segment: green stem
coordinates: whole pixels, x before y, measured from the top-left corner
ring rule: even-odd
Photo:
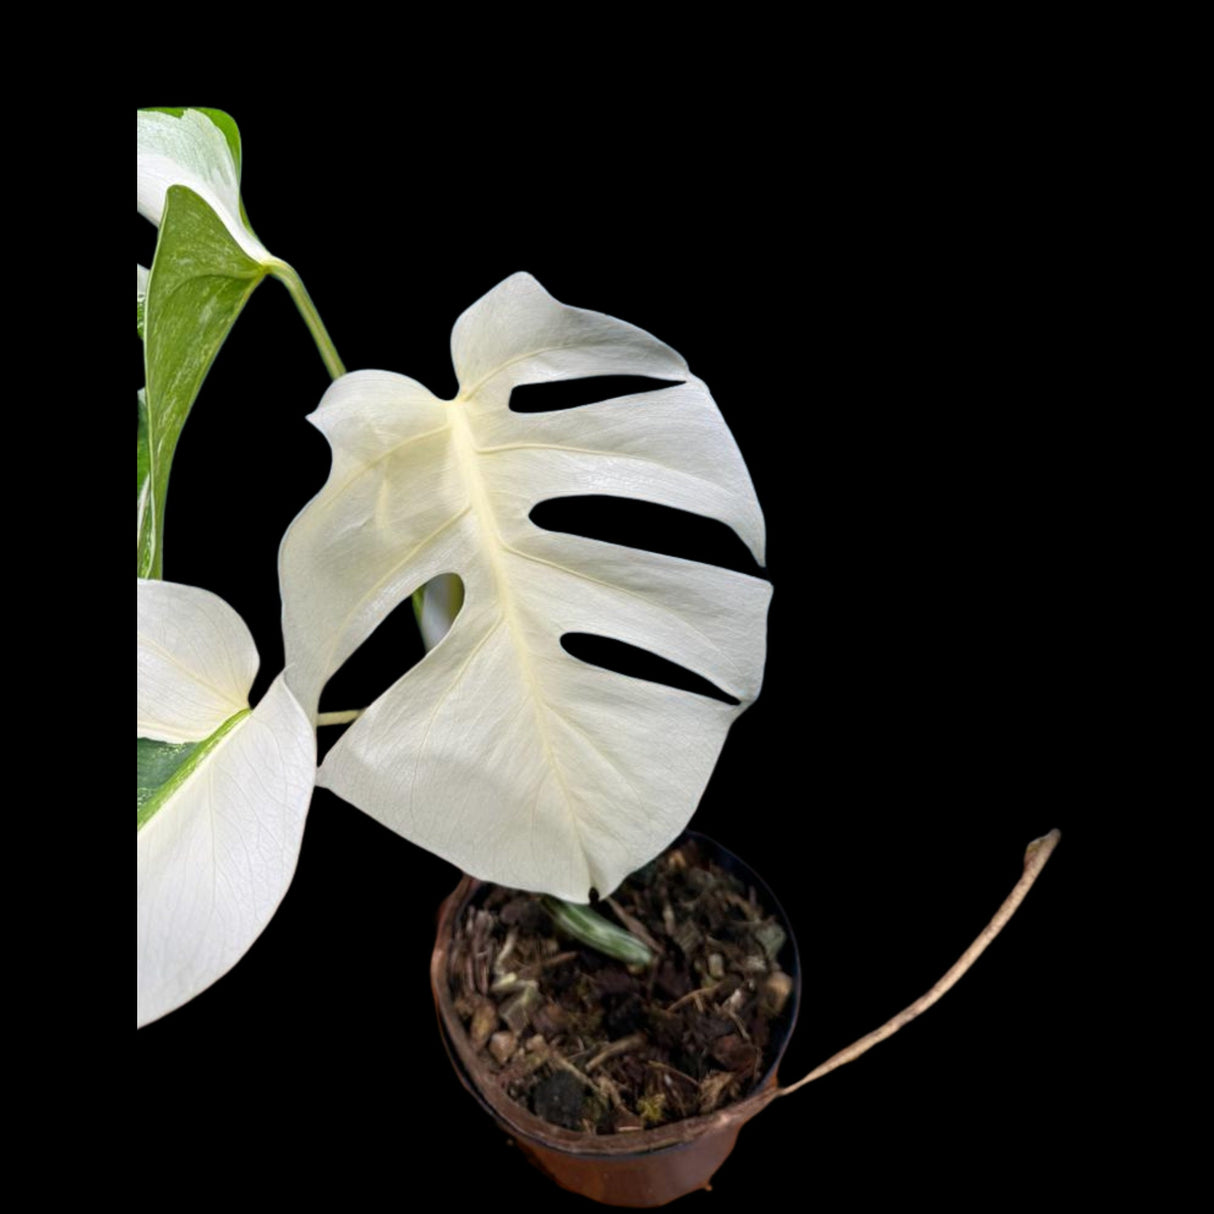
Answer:
[[[336,379],[345,374],[345,368],[311,298],[299,276],[291,266],[284,262],[276,261],[269,265],[269,272],[284,284],[294,301],[310,332],[331,377]]]

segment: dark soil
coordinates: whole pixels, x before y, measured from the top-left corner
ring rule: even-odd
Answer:
[[[793,980],[778,963],[787,933],[744,884],[703,855],[695,840],[686,839],[628,879],[612,897],[596,904],[597,911],[642,939],[658,954],[655,966],[645,969],[616,962],[560,934],[536,895],[487,885],[466,912],[451,952],[450,982],[455,1005],[474,1046],[507,1094],[549,1122],[575,1130],[609,1133],[640,1130],[712,1111],[748,1094],[770,1065],[769,1041],[790,1009]]]

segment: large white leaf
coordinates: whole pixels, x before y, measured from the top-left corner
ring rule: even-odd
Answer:
[[[498,286],[459,318],[451,342],[461,393],[444,402],[410,379],[385,372],[357,372],[335,382],[311,418],[333,446],[333,465],[327,485],[291,525],[279,554],[289,681],[307,712],[315,716],[323,685],[392,610],[422,584],[445,572],[463,579],[466,600],[450,631],[425,659],[381,696],[333,747],[318,780],[393,829],[481,878],[585,902],[592,885],[605,895],[676,836],[694,811],[732,721],[760,690],[769,584],[728,570],[537,528],[527,515],[542,500],[585,493],[635,497],[723,520],[763,559],[764,521],[742,458],[708,391],[676,352],[633,325],[557,302],[529,275],[517,274]],[[569,632],[600,634],[642,647],[701,675],[740,701],[736,706],[590,666],[566,654],[559,640]],[[547,414],[512,413],[507,404],[516,384],[613,374],[681,381],[681,385]]]
[[[247,630],[231,608],[207,591],[158,581],[140,581],[139,717],[141,738],[148,722],[162,735],[192,733],[196,746],[140,741],[140,823],[137,834],[137,908],[138,1024],[142,1026],[186,1002],[226,973],[245,953],[272,917],[294,874],[315,773],[315,741],[311,723],[280,675],[254,710],[247,710],[247,692],[258,661]],[[242,685],[241,707],[210,730],[206,725],[227,709],[223,698]],[[141,660],[149,637],[154,637],[154,661]],[[148,771],[157,771],[159,787],[143,787]]]

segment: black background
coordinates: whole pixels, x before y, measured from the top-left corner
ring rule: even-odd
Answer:
[[[538,95],[483,103],[473,124],[458,111],[338,101],[303,111],[211,93],[146,99],[216,105],[232,112],[244,135],[243,199],[260,239],[301,273],[348,368],[386,368],[453,395],[448,334],[459,313],[512,271],[529,270],[559,300],[630,320],[675,347],[710,387],[745,456],[768,521],[768,575],[774,584],[763,695],[736,723],[692,825],[722,841],[766,877],[798,935],[806,978],[798,1029],[780,1073],[789,1082],[917,997],[953,962],[1016,881],[1024,844],[1058,825],[1064,842],[1020,914],[945,1002],[864,1059],[762,1113],[716,1178],[713,1198],[752,1201],[756,1184],[794,1187],[810,1201],[836,1189],[863,1203],[950,1185],[1015,1187],[1026,1170],[1059,1170],[1078,1101],[1069,1056],[1082,947],[1074,891],[1088,841],[1086,506],[1076,482],[1083,406],[1066,356],[1073,277],[1065,230],[1074,220],[1065,149],[1031,141],[1011,111],[930,123],[852,108],[842,122],[793,93],[742,109],[697,98],[652,114]],[[176,1134],[216,1135],[213,1180],[223,1182],[225,1145],[254,1142],[268,1128],[295,1145],[287,1165],[301,1178],[339,1173],[353,1199],[433,1185],[475,1202],[513,1191],[535,1208],[577,1204],[532,1172],[459,1086],[438,1043],[427,976],[436,910],[459,874],[321,789],[314,796],[295,880],[275,918],[238,967],[191,1003],[138,1033],[139,1083],[163,1092]],[[282,666],[275,558],[282,531],[326,478],[328,446],[307,422],[329,379],[284,289],[269,280],[257,290],[205,383],[175,460],[166,527],[165,577],[216,591],[249,621],[263,659],[254,700]],[[412,660],[404,627],[358,676],[384,687]],[[140,219],[137,251],[148,265],[155,236]]]

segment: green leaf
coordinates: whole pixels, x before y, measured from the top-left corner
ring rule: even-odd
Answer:
[[[140,576],[161,577],[165,501],[171,464],[180,432],[213,360],[256,285],[265,275],[267,268],[245,255],[211,208],[186,186],[171,186],[167,192],[158,245],[150,275],[145,310],[146,423],[150,522],[152,537],[150,557],[145,567],[141,542]]]
[[[170,743],[137,738],[138,800],[137,831],[141,829],[173,795],[219,741],[250,714],[250,709],[244,709],[231,716],[213,733],[202,741],[186,743]]]

